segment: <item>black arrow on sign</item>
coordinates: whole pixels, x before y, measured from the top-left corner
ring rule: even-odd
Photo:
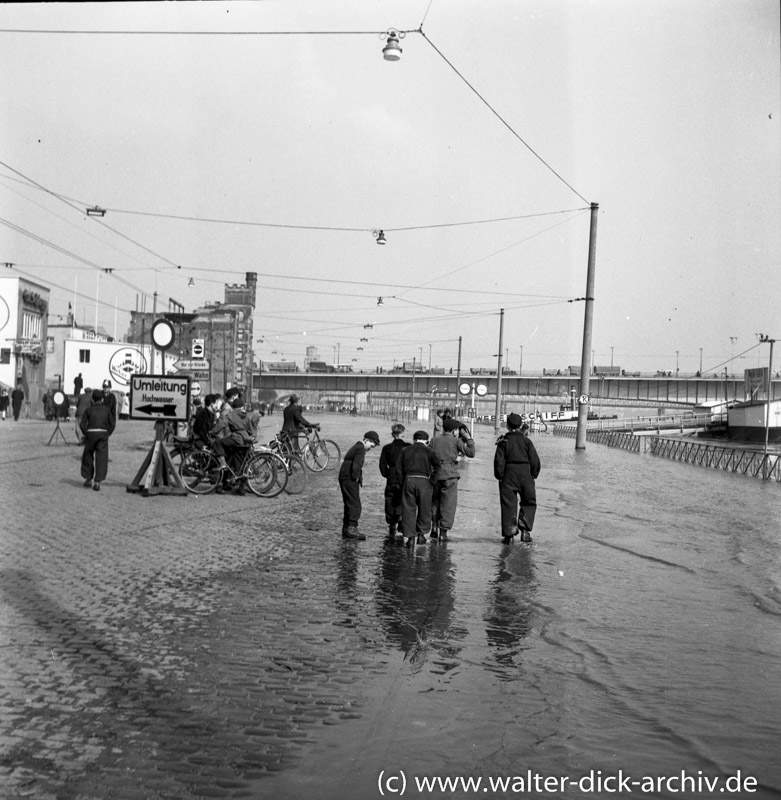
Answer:
[[[167,404],[159,406],[153,405],[149,405],[141,406],[135,409],[138,412],[150,415],[159,414],[165,417],[172,417],[176,416],[176,412],[177,406],[174,404]]]

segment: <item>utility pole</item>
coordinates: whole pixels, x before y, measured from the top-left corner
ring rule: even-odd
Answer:
[[[461,366],[462,344],[462,336],[458,336],[458,347],[457,370],[457,378],[454,396],[455,398],[454,403],[454,407],[456,410],[456,416],[459,403],[459,389],[461,382]]]
[[[770,338],[766,335],[760,334],[759,339],[760,343],[769,343],[770,349],[768,372],[766,384],[766,402],[765,425],[765,432],[763,456],[763,479],[767,480],[770,476],[770,471],[768,459],[770,416],[772,399],[772,380],[773,358],[773,347],[775,340]]]
[[[499,342],[497,359],[497,386],[496,395],[495,418],[495,434],[499,431],[501,426],[500,421],[502,386],[502,367],[504,311],[503,307],[500,311]]]
[[[593,312],[595,277],[596,238],[598,213],[598,203],[591,203],[591,214],[586,289],[584,319],[584,327],[581,362],[580,391],[576,437],[576,449],[585,449],[589,398],[589,383],[591,368],[591,355],[593,327]]]

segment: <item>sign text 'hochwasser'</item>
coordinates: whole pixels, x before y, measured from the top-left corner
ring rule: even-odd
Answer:
[[[187,420],[189,416],[190,400],[190,376],[133,375],[130,384],[130,419],[159,419],[171,421]]]

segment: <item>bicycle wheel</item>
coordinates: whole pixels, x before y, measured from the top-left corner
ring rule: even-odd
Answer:
[[[277,453],[266,451],[261,451],[262,454],[269,459],[274,466],[276,471],[273,485],[268,486],[267,490],[261,490],[264,497],[274,497],[280,494],[286,487],[288,478],[287,463],[284,458]]]
[[[179,466],[179,473],[188,491],[197,494],[208,494],[216,490],[220,483],[222,474],[217,461],[212,454],[195,450],[184,454]]]
[[[299,494],[305,490],[308,482],[307,469],[302,459],[295,456],[290,456],[287,462],[287,480],[285,490],[287,494]]]
[[[243,468],[242,477],[246,478],[250,490],[257,496],[273,496],[283,490],[278,488],[277,479],[277,468],[274,456],[268,453],[253,453],[248,456]]]
[[[331,470],[335,469],[339,465],[341,458],[341,452],[339,447],[333,440],[325,439],[318,442],[319,445],[325,449],[326,455],[326,469]]]
[[[305,464],[311,471],[316,472],[324,470],[327,464],[328,458],[328,454],[315,442],[308,442],[302,449],[301,456]]]

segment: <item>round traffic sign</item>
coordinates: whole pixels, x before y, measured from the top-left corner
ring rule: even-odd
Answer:
[[[62,405],[65,401],[65,396],[62,391],[58,391],[54,392],[52,399],[55,405],[58,406]]]
[[[193,381],[190,385],[190,391],[192,398],[200,396],[202,389],[201,385],[198,381]]]
[[[478,395],[482,397],[482,396],[486,395],[488,390],[486,386],[483,384],[478,384],[476,388],[476,391]]]
[[[164,351],[168,349],[173,345],[175,338],[175,330],[173,324],[163,318],[153,323],[151,330],[151,337],[153,345],[159,350]]]
[[[468,395],[471,391],[472,388],[470,384],[466,382],[460,384],[459,389],[459,393],[463,395]]]
[[[589,395],[585,394],[581,394],[578,399],[579,404],[587,404],[589,401]]]

